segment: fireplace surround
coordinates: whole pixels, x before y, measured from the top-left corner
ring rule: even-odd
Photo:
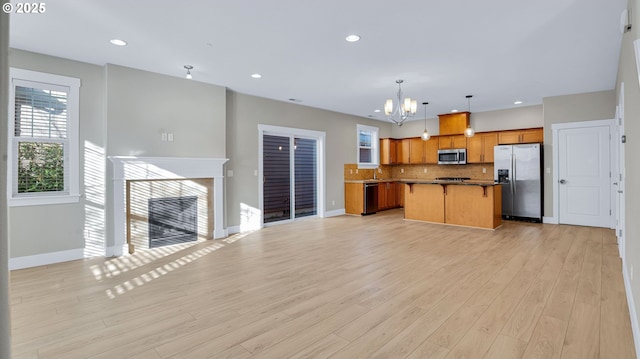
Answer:
[[[113,167],[112,177],[113,187],[111,202],[113,210],[113,246],[108,246],[106,250],[106,256],[120,256],[126,252],[126,202],[125,198],[126,182],[130,180],[188,179],[197,178],[213,178],[214,188],[212,201],[213,205],[213,220],[214,224],[212,236],[215,239],[227,237],[227,232],[223,225],[224,213],[224,186],[223,165],[229,159],[211,158],[177,157],[144,157],[122,156],[110,156],[109,159],[112,163]]]

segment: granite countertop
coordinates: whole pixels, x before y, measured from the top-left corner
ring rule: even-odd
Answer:
[[[400,182],[410,184],[435,184],[458,185],[468,185],[485,186],[489,186],[500,185],[492,180],[473,180],[475,179],[460,181],[445,180],[427,179],[368,179],[366,180],[345,180],[344,183],[377,183],[396,182]]]

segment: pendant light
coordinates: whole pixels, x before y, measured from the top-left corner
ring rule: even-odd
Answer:
[[[425,128],[423,133],[421,137],[423,141],[427,141],[430,139],[430,135],[428,131],[427,130],[427,108],[428,102],[423,102],[422,105],[424,105],[425,113]]]
[[[467,95],[466,97],[468,101],[469,122],[469,124],[466,129],[465,128],[464,135],[467,137],[472,137],[475,135],[475,131],[471,126],[471,118],[470,103],[470,99],[474,96],[470,95]]]

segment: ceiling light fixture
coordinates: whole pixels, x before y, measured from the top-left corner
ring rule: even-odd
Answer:
[[[189,65],[184,65],[184,68],[187,70],[186,79],[192,79],[192,74],[191,76],[190,70],[193,69],[193,66]]]
[[[255,79],[259,79],[262,78],[262,75],[258,73],[255,73],[250,76]]]
[[[360,40],[360,36],[355,34],[350,34],[352,35],[349,35],[345,38],[347,42],[356,42]]]
[[[468,127],[464,130],[464,135],[467,137],[472,137],[475,135],[475,131],[471,126],[471,122],[470,124],[471,118],[470,103],[470,99],[474,96],[470,95],[467,95],[466,97],[468,101],[468,107],[469,119],[469,123]]]
[[[515,101],[514,104],[517,105],[521,104],[524,102],[517,100],[519,101]]]
[[[428,102],[423,102],[422,104],[424,105],[425,113],[425,126],[424,131],[421,137],[423,141],[426,141],[430,139],[430,135],[427,130],[427,108]]]
[[[456,109],[452,109],[451,112],[452,113],[456,113],[460,111]]]
[[[111,42],[110,43],[117,46],[126,46],[127,44],[127,42],[123,40],[119,39],[113,39],[109,41]]]
[[[397,95],[398,103],[394,111],[393,99],[387,99],[385,103],[384,108],[385,113],[390,121],[393,122],[399,126],[402,126],[404,122],[407,118],[411,117],[416,114],[417,108],[417,101],[410,98],[402,98],[402,92],[401,85],[403,82],[403,80],[395,80],[398,85],[398,90]]]

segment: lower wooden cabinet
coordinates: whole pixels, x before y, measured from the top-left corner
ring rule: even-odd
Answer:
[[[396,208],[399,206],[398,201],[397,186],[397,182],[381,182],[378,187],[378,210],[383,210],[387,209]]]

